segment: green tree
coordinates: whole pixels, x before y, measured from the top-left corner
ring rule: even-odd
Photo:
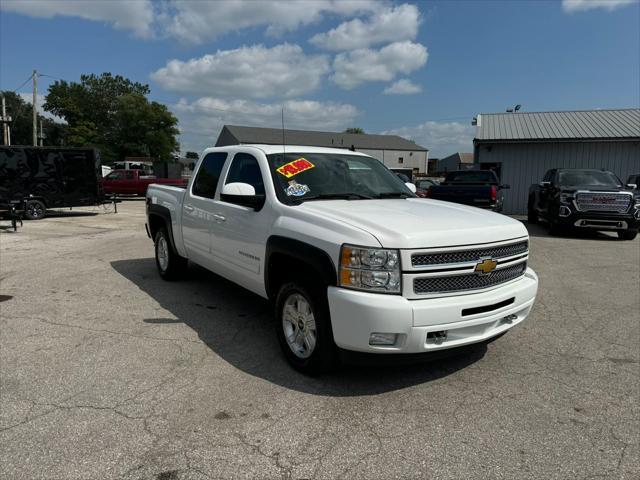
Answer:
[[[10,91],[2,91],[5,98],[7,116],[12,116],[12,121],[10,125],[11,131],[11,141],[12,145],[33,145],[32,105],[24,100],[21,96],[14,92]],[[64,145],[67,134],[68,126],[38,114],[38,134],[41,121],[42,123],[42,129],[45,136],[44,145],[48,146],[52,145],[55,146]],[[0,143],[2,138],[0,133]]]
[[[93,146],[100,149],[103,162],[108,164],[127,156],[148,156],[167,161],[178,148],[176,137],[179,132],[177,128],[177,120],[165,106],[156,102],[150,102],[146,97],[150,92],[148,85],[135,82],[121,76],[104,73],[100,75],[82,75],[79,82],[56,81],[49,87],[44,106],[45,110],[65,119],[69,126],[68,144],[76,146]]]
[[[199,156],[197,152],[189,151],[187,151],[185,155],[185,158],[198,160],[199,158]]]
[[[356,134],[365,134],[365,132],[362,128],[358,127],[352,127],[345,129],[343,133]]]

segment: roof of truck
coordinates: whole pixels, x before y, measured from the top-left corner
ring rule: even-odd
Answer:
[[[215,147],[206,149],[205,152],[220,150],[223,151],[228,151],[232,149],[241,149],[249,147],[260,149],[267,155],[272,154],[283,153],[283,151],[286,153],[326,153],[354,155],[363,156],[367,156],[366,154],[359,152],[341,148],[334,148],[298,145],[286,145],[254,144],[243,144],[241,145],[232,145],[221,147]]]

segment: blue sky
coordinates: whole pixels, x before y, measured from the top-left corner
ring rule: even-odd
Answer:
[[[636,0],[470,1],[399,2],[312,0],[286,3],[269,1],[181,2],[74,0],[0,0],[0,89],[15,90],[34,70],[59,78],[78,81],[80,74],[110,71],[151,85],[151,98],[167,104],[180,120],[182,150],[201,150],[214,142],[223,123],[278,127],[283,104],[287,128],[338,130],[357,125],[372,133],[389,132],[406,136],[430,149],[432,158],[472,149],[471,118],[478,113],[499,112],[518,103],[527,111],[640,107],[640,5]],[[39,78],[41,94],[53,79],[45,76]],[[31,91],[29,83],[19,91]]]

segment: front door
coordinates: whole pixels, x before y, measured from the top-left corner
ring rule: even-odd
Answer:
[[[183,241],[188,257],[203,266],[213,270],[214,262],[212,257],[211,244],[212,226],[214,221],[215,207],[214,199],[217,191],[220,177],[228,154],[224,152],[213,152],[206,155],[200,163],[193,182],[185,195],[182,206],[182,225]]]
[[[216,200],[216,205],[212,241],[212,246],[216,261],[224,270],[224,274],[233,281],[257,293],[264,289],[263,274],[264,257],[266,241],[274,219],[268,215],[266,207],[257,212],[251,208],[222,201]],[[228,169],[224,184],[239,182],[248,184],[253,186],[257,195],[265,195],[265,188],[263,178],[269,174],[265,163],[264,174],[257,159],[249,153],[240,152],[235,154]]]

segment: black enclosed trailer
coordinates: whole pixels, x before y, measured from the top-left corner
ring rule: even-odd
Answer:
[[[0,147],[0,204],[7,204],[11,202],[21,202],[25,217],[29,219],[38,219],[44,217],[48,208],[56,208],[94,205],[103,203],[104,197],[102,186],[101,163],[97,150],[81,148],[12,146],[11,146]]]

